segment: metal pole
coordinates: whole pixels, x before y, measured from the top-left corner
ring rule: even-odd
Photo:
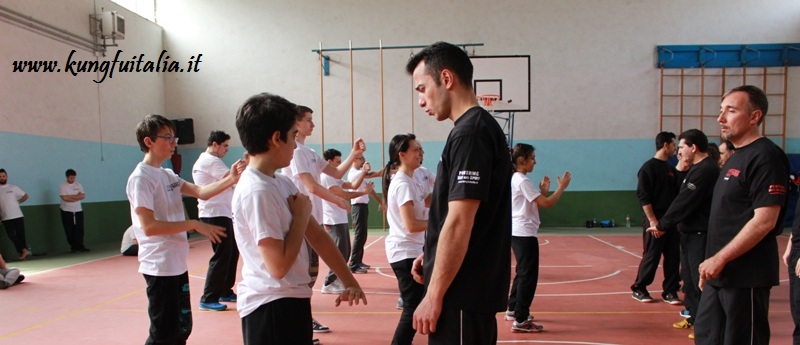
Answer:
[[[350,64],[350,92],[351,114],[351,144],[355,141],[354,127],[354,86],[353,69],[354,71],[353,59],[352,40],[350,40],[349,43],[350,52],[349,50]]]
[[[323,81],[324,73],[323,69],[324,59],[321,41],[319,43],[319,51],[320,65],[319,63],[320,71],[320,116],[321,138],[321,143],[322,151],[324,151],[324,137],[325,139],[324,132],[324,94]]]
[[[385,128],[385,113],[384,108],[385,102],[384,95],[383,54],[382,40],[379,40],[380,71],[380,82],[381,104],[381,163],[382,167],[385,160]],[[383,230],[386,231],[386,212],[382,212],[383,223],[382,221]]]

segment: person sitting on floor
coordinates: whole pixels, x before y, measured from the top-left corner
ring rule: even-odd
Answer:
[[[130,226],[124,233],[122,237],[121,246],[120,251],[123,256],[138,256],[138,242],[136,238],[133,230],[133,226]]]
[[[19,269],[11,267],[8,267],[1,254],[0,256],[0,289],[5,289],[13,285],[19,284],[21,282],[25,279],[25,276],[21,274]]]

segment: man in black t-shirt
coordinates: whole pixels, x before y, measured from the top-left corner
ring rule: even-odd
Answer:
[[[653,282],[662,254],[664,258],[663,269],[664,280],[662,284],[663,291],[662,296],[663,300],[671,304],[680,305],[682,301],[677,297],[677,292],[680,287],[679,266],[680,262],[679,245],[679,237],[674,227],[664,228],[664,235],[657,237],[647,231],[649,227],[658,225],[661,218],[667,211],[676,195],[678,190],[677,170],[666,161],[674,154],[676,149],[674,133],[669,132],[661,132],[656,136],[655,143],[657,151],[653,158],[644,163],[638,173],[637,196],[644,213],[643,228],[643,255],[638,268],[636,280],[631,286],[632,296],[635,300],[645,303],[654,302],[646,287]]]
[[[783,256],[783,262],[788,267],[790,294],[789,298],[790,304],[790,309],[794,323],[793,336],[793,345],[800,345],[800,265],[798,265],[798,259],[800,259],[800,202],[798,202],[793,222],[792,231]]]
[[[502,129],[490,114],[479,106],[471,85],[473,67],[469,58],[463,50],[448,43],[440,42],[427,47],[411,58],[406,68],[412,76],[420,107],[439,121],[450,119],[455,124],[447,139],[437,171],[423,255],[414,262],[415,279],[426,285],[426,294],[414,313],[414,329],[423,334],[428,334],[429,344],[493,344],[497,342],[496,313],[505,310],[510,278],[511,198],[510,186],[511,164],[508,148]]]
[[[679,192],[667,211],[656,226],[652,226],[646,230],[652,233],[656,238],[666,234],[665,229],[677,227],[680,239],[680,260],[681,264],[680,275],[683,282],[684,300],[687,309],[681,313],[685,320],[675,323],[673,327],[681,329],[691,328],[694,322],[701,293],[698,286],[699,282],[699,265],[705,258],[706,242],[710,209],[714,186],[719,175],[718,163],[707,152],[709,145],[707,137],[703,132],[697,129],[691,129],[684,132],[679,136],[678,155],[682,161],[689,169],[682,181]]]
[[[770,332],[768,316],[770,288],[779,284],[777,237],[782,231],[786,207],[789,164],[785,153],[770,140],[760,135],[759,128],[767,112],[768,104],[767,97],[762,90],[754,86],[746,85],[729,90],[723,97],[718,119],[722,138],[731,141],[737,150],[725,164],[715,185],[712,201],[705,259],[699,268],[702,293],[695,328],[696,344],[769,344]]]

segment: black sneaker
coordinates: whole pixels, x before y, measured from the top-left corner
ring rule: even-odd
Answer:
[[[664,301],[670,304],[671,305],[683,305],[683,303],[675,294],[669,293],[667,294],[662,296]]]
[[[636,290],[638,291],[632,291],[632,298],[640,302],[645,303],[650,303],[654,302],[654,301],[647,291]]]
[[[329,327],[321,324],[314,319],[312,317],[312,329],[314,333],[325,333],[330,332],[330,331]]]
[[[351,269],[351,273],[358,274],[364,274],[368,273],[368,270],[361,267],[358,267],[354,269]]]

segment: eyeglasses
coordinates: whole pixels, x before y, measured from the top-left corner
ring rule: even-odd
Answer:
[[[153,138],[162,138],[166,140],[171,144],[177,144],[179,140],[179,137],[175,136],[160,136],[158,135]]]

